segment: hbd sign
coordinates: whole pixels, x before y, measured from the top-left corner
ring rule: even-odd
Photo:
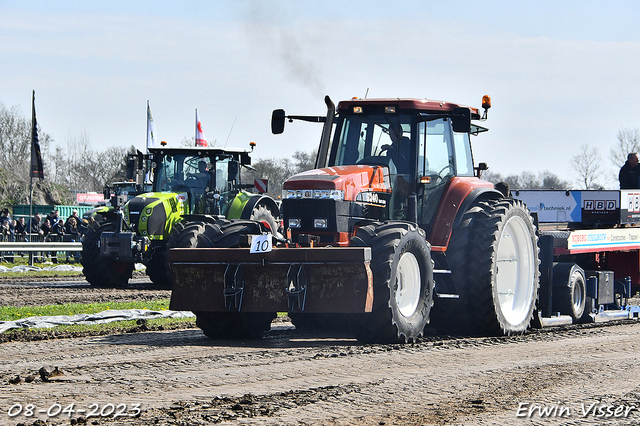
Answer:
[[[609,210],[616,210],[616,200],[585,200],[584,205],[584,209],[591,211],[596,210],[600,211]]]

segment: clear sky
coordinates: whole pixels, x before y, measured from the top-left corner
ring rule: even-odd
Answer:
[[[246,148],[251,140],[258,144],[253,157],[289,157],[295,150],[312,151],[320,139],[320,125],[300,122],[288,124],[283,136],[270,134],[271,110],[283,107],[289,114],[325,114],[324,94],[337,101],[354,97],[425,97],[480,107],[482,95],[489,94],[494,102],[486,125],[491,131],[473,139],[475,160],[488,162],[491,171],[506,174],[547,170],[566,180],[574,180],[569,161],[583,143],[597,148],[610,178],[618,173],[608,154],[620,129],[640,127],[640,1],[446,1],[268,1],[48,1],[0,0],[0,101],[7,107],[17,106],[29,118],[32,90],[36,90],[36,108],[40,126],[60,145],[83,132],[97,151],[113,145],[146,148],[146,104],[150,103],[159,138],[177,146],[183,138],[194,136],[196,107],[209,143]],[[611,178],[607,187],[618,187]]]

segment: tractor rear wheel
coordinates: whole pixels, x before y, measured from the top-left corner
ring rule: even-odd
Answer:
[[[276,312],[244,312],[194,312],[197,318],[196,323],[207,337],[230,339],[237,338],[260,338],[266,332],[270,330],[272,320],[276,317]],[[261,234],[261,229],[257,222],[246,220],[221,220],[214,223],[205,223],[201,233],[196,237],[198,248],[218,248],[239,247],[242,235]]]
[[[460,298],[457,302],[456,317],[450,326],[458,332],[476,335],[510,335],[524,333],[530,326],[534,313],[539,283],[539,251],[535,226],[528,210],[521,201],[510,199],[479,201],[463,214],[462,220],[453,232],[447,253],[449,265]]]
[[[103,221],[89,228],[82,243],[83,247],[82,251],[81,262],[83,266],[83,273],[86,279],[93,287],[106,288],[113,288],[125,286],[132,275],[134,268],[134,262],[120,262],[100,255],[100,239],[103,232],[114,232],[116,229],[116,223],[112,221]]]
[[[367,225],[359,228],[351,241],[350,246],[371,247],[372,254],[371,265],[373,276],[374,303],[372,313],[352,315],[356,335],[359,340],[369,342],[412,342],[422,336],[424,327],[429,321],[429,316],[433,301],[434,282],[433,277],[433,267],[430,254],[430,245],[426,240],[424,231],[409,222],[389,222]]]
[[[162,288],[172,289],[172,281],[167,258],[169,248],[193,248],[197,247],[198,236],[204,231],[205,222],[201,221],[183,221],[174,225],[167,242],[166,247],[157,247],[151,258],[147,263],[147,274],[153,283]]]

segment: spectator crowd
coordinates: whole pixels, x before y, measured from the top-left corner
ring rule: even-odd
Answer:
[[[0,217],[0,242],[19,242],[23,241],[48,242],[80,242],[83,236],[94,223],[94,218],[82,219],[78,216],[78,211],[74,209],[71,216],[65,219],[61,218],[58,210],[53,210],[43,218],[37,211],[26,223],[24,217],[13,219],[8,208],[3,208]],[[14,263],[14,253],[0,252],[0,261]],[[48,255],[53,263],[58,263],[57,252],[42,254],[40,259],[35,260],[43,261]],[[71,252],[66,254],[68,264],[72,257],[76,263],[80,261],[80,252]]]

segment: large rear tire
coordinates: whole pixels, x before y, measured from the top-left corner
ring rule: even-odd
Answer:
[[[184,220],[175,224],[171,232],[165,248],[158,247],[147,264],[147,274],[153,283],[162,288],[172,289],[172,280],[167,257],[168,249],[173,248],[197,248],[198,236],[204,232],[205,221],[188,221]]]
[[[120,262],[100,255],[100,238],[103,232],[114,232],[116,229],[116,223],[111,221],[105,221],[96,224],[88,230],[84,237],[82,244],[83,246],[81,258],[81,262],[86,280],[94,287],[103,288],[113,288],[125,286],[132,275],[134,268],[134,262]]]
[[[372,254],[371,267],[373,275],[374,298],[373,309],[371,313],[353,315],[355,336],[361,341],[385,343],[396,342],[413,342],[423,335],[423,329],[429,321],[429,316],[433,301],[433,267],[430,254],[430,245],[426,240],[424,231],[409,222],[388,222],[373,224],[359,228],[351,241],[351,246],[371,247]]]
[[[455,318],[450,317],[452,330],[466,334],[479,335],[506,335],[521,334],[529,328],[534,313],[539,283],[539,252],[536,230],[528,210],[521,201],[510,199],[478,201],[465,212],[459,225],[453,232],[447,254],[452,276],[460,297],[457,303]]]
[[[240,338],[261,338],[265,332],[270,330],[272,320],[277,316],[276,312],[241,312],[193,312],[196,316],[196,323],[206,336],[213,338],[235,339]],[[197,237],[193,236],[197,241],[197,248],[218,248],[239,247],[243,235],[261,233],[260,225],[256,222],[248,220],[221,220],[214,223],[205,223]]]

